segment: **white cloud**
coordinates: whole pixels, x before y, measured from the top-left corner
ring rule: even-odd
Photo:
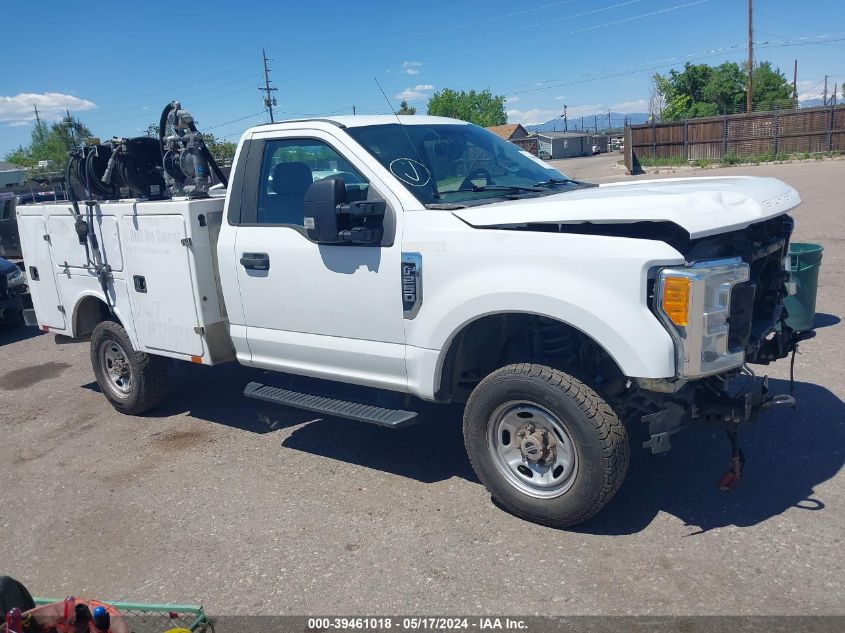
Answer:
[[[518,96],[510,96],[505,99],[505,103],[508,104],[516,103],[520,100]]]
[[[95,108],[96,104],[91,101],[62,93],[21,93],[15,96],[0,96],[0,122],[14,126],[25,125],[35,120],[34,106],[38,107],[39,115],[43,120],[50,121],[59,119],[65,116],[65,108],[73,112]]]
[[[798,82],[797,85],[799,102],[801,102],[816,99],[822,99],[824,96],[824,79],[817,82],[807,80]],[[831,97],[832,84],[829,84],[828,89],[828,97]]]
[[[611,108],[614,112],[625,113],[625,114],[632,113],[640,113],[649,111],[649,104],[647,99],[640,99],[638,100],[620,102],[612,105]]]
[[[507,114],[509,123],[520,123],[524,125],[534,125],[543,123],[559,116],[560,114],[557,110],[535,109],[526,110],[512,109],[508,109]]]
[[[427,94],[434,90],[434,86],[430,84],[419,84],[411,88],[407,88],[394,96],[396,99],[410,101],[418,101],[424,99],[426,99],[431,95]]]
[[[411,75],[415,75],[419,74],[422,62],[416,61],[404,61],[400,73]]]
[[[555,100],[564,100],[568,97],[564,96],[557,96],[556,95]]]

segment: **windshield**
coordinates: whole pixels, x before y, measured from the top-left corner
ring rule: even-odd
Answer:
[[[427,206],[450,205],[477,205],[515,197],[547,195],[578,184],[541,160],[480,126],[459,124],[404,125],[397,124],[352,127],[345,130],[396,177],[422,203]]]

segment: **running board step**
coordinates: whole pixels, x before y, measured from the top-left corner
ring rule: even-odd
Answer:
[[[398,427],[410,425],[417,421],[417,413],[398,409],[392,409],[346,401],[269,386],[255,382],[251,382],[244,388],[244,396],[250,398],[324,414],[366,422],[388,427]]]

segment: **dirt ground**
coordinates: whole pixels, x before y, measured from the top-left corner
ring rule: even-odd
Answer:
[[[843,584],[845,513],[845,330],[839,318],[845,313],[845,161],[825,161],[660,174],[656,176],[772,175],[797,187],[805,203],[796,211],[796,240],[824,244],[816,338],[803,344],[796,363],[798,411],[774,411],[745,434],[746,479],[731,495],[718,492],[715,485],[728,457],[726,440],[718,433],[696,429],[676,437],[672,452],[656,457],[637,447],[644,439],[642,429],[632,429],[632,466],[621,492],[599,516],[573,531],[558,531],[519,521],[495,506],[470,469],[463,450],[459,408],[423,405],[422,423],[397,431],[245,401],[239,394],[257,372],[233,365],[214,368],[179,366],[170,402],[145,418],[118,415],[95,388],[87,345],[21,327],[0,332],[0,572],[19,578],[40,596],[81,595],[131,601],[201,603],[213,614],[433,614],[456,613],[571,614],[845,614]],[[574,177],[601,182],[628,178],[615,165],[617,155],[562,161],[562,169]],[[788,362],[766,368],[775,391],[787,391]]]

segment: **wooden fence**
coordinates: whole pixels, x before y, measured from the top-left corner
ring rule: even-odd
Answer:
[[[845,151],[845,105],[840,105],[720,116],[632,126],[625,130],[625,162],[631,172],[635,174],[638,158],[671,158],[678,157],[691,161],[700,159],[719,160],[730,154],[744,157],[766,154],[789,154]]]

